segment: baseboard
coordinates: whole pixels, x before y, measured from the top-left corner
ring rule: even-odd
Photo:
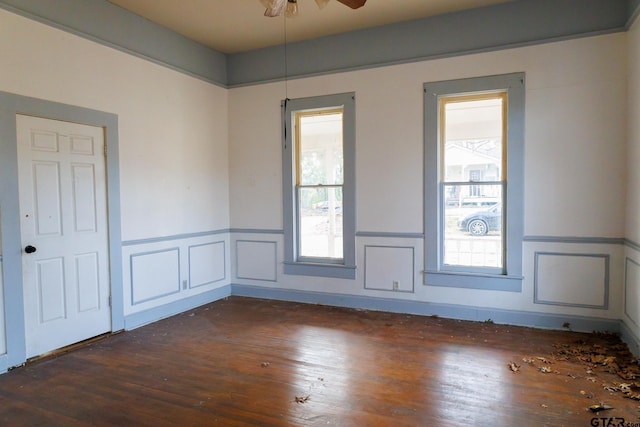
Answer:
[[[170,303],[157,307],[125,316],[125,330],[130,330],[189,310],[213,302],[231,295],[231,285],[226,285],[219,288]]]
[[[640,340],[630,327],[622,320],[620,322],[620,336],[622,340],[626,343],[629,349],[636,357],[640,358]]]
[[[495,323],[550,329],[567,330],[567,325],[571,330],[579,332],[587,332],[598,331],[614,333],[620,333],[620,321],[616,319],[610,319],[570,315],[565,315],[489,308],[393,299],[319,292],[292,290],[246,285],[231,284],[231,292],[232,296],[240,296],[316,304],[391,312],[424,315],[429,316],[434,315],[445,318],[476,321],[491,321]]]
[[[194,296],[158,307],[125,316],[125,329],[130,330],[230,296],[239,296],[352,308],[430,316],[434,315],[445,318],[475,321],[491,321],[495,323],[549,329],[564,330],[569,329],[579,332],[590,332],[594,331],[618,333],[635,356],[640,356],[640,340],[632,330],[622,320],[592,317],[489,308],[393,299],[321,292],[306,291],[236,284],[231,284]],[[6,355],[1,355],[0,360],[0,372],[6,371]]]
[[[0,355],[0,374],[6,373],[8,369],[8,355],[6,354],[2,354],[4,355]]]

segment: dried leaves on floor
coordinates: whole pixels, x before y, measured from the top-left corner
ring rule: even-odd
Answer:
[[[519,365],[518,365],[512,361],[508,364],[510,370],[515,373],[519,371],[521,366]]]
[[[599,381],[595,374],[599,371],[616,375],[624,381],[620,382],[613,381],[612,383],[602,382],[603,388],[610,392],[620,392],[626,397],[631,399],[640,400],[640,366],[637,360],[625,344],[621,342],[618,336],[611,334],[593,334],[602,339],[603,343],[596,343],[580,340],[572,344],[556,344],[556,351],[553,357],[557,360],[576,361],[585,365],[587,373],[593,375],[587,378],[593,382]]]
[[[521,361],[535,368],[542,373],[551,373],[560,374],[559,370],[552,370],[550,365],[556,362],[563,361],[582,364],[585,368],[586,380],[594,383],[601,382],[603,389],[611,393],[621,393],[624,397],[640,401],[640,363],[616,334],[594,333],[583,339],[570,343],[554,344],[555,351],[551,354],[546,356],[524,357]],[[606,373],[615,375],[622,381],[603,381],[597,373]],[[604,409],[611,409],[609,405],[599,404],[588,408],[593,411]],[[521,368],[513,362],[509,362],[508,366],[511,371],[516,372]],[[571,373],[565,373],[574,380],[579,377]]]

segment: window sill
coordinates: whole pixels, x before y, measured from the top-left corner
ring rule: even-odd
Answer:
[[[519,276],[500,275],[444,271],[424,271],[424,284],[428,286],[433,286],[461,288],[515,292],[521,292],[523,277]]]
[[[330,264],[326,264],[302,262],[284,262],[284,274],[335,278],[350,279],[356,279],[356,266],[350,266]]]

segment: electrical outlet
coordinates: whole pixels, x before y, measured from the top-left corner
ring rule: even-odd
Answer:
[[[394,290],[398,290],[399,288],[399,282],[398,280],[394,280],[393,283],[393,288]]]
[[[187,289],[188,283],[187,279],[182,281],[183,289]]]

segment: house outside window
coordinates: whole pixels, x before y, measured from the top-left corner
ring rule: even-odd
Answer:
[[[524,132],[524,73],[431,83],[425,85],[425,285],[520,291],[522,268]]]
[[[287,100],[282,104],[284,120],[283,163],[283,189],[285,245],[285,274],[293,274],[345,278],[355,278],[355,93],[342,94]]]

